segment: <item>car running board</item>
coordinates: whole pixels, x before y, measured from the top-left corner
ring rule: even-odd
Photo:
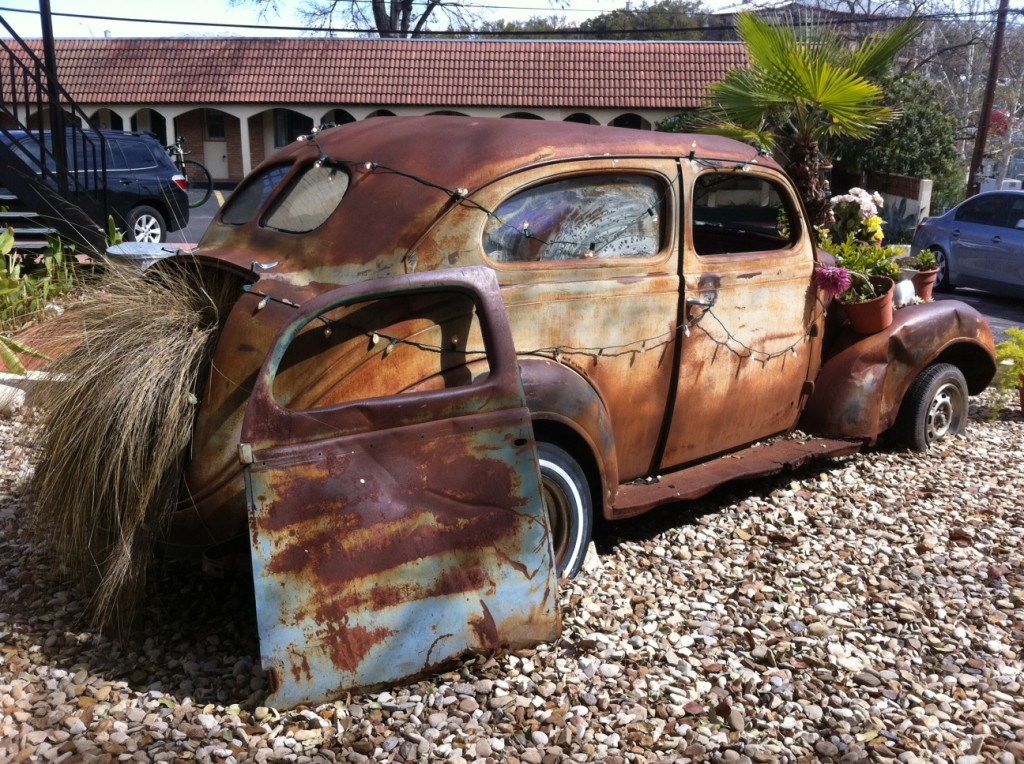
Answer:
[[[659,505],[676,501],[697,499],[723,484],[736,480],[766,476],[797,468],[809,462],[823,458],[850,455],[860,450],[862,443],[858,441],[811,438],[806,440],[781,439],[767,444],[757,444],[694,466],[687,467],[664,475],[651,482],[640,482],[619,486],[612,513],[615,519],[625,518],[641,514]]]

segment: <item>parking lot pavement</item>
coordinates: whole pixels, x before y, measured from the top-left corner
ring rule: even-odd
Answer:
[[[988,320],[992,328],[996,343],[1006,339],[1005,329],[1012,327],[1024,327],[1024,301],[1018,299],[996,296],[977,290],[960,288],[951,293],[936,294],[936,300],[944,300],[955,299],[970,305],[983,314]]]
[[[216,189],[204,205],[190,211],[189,225],[183,229],[169,234],[167,239],[168,243],[196,243],[202,238],[213,217],[223,204],[231,190]]]

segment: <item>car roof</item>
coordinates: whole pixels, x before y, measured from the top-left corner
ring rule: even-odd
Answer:
[[[148,132],[138,132],[108,129],[95,130],[91,128],[83,128],[76,131],[88,135],[102,134],[106,138],[112,137],[119,138],[125,137],[158,140],[155,134]],[[20,142],[24,140],[36,140],[39,132],[16,129],[0,133],[0,138],[7,140],[12,139]],[[44,136],[51,134],[51,130],[42,130]],[[64,132],[71,133],[73,129],[69,128]]]
[[[474,193],[497,179],[528,168],[581,159],[665,158],[674,161],[693,157],[694,161],[739,166],[755,163],[778,170],[778,164],[749,145],[718,136],[667,133],[536,120],[433,116],[425,117],[378,117],[319,131],[272,154],[243,183],[208,228],[195,255],[248,270],[254,259],[280,263],[260,276],[261,280],[286,282],[318,292],[327,286],[354,282],[402,271],[404,256],[448,208],[449,194],[460,191],[472,198]],[[352,168],[367,167],[366,181],[357,180],[343,202],[317,229],[301,234],[281,232],[262,225],[259,213],[242,223],[224,223],[222,218],[249,187],[263,185],[266,172],[292,164],[306,166],[319,158]],[[289,186],[281,182],[260,204],[270,210]]]
[[[697,160],[737,163],[753,162],[778,169],[776,162],[745,143],[714,135],[671,133],[543,120],[446,116],[378,117],[323,130],[315,135],[315,140],[294,144],[268,158],[267,164],[318,149],[332,159],[359,162],[372,162],[452,187],[474,188],[514,170],[545,162],[604,156],[657,156],[688,157],[692,150]]]

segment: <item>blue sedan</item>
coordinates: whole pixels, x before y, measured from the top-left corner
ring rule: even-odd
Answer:
[[[927,219],[917,228],[911,248],[912,255],[928,249],[935,251],[940,270],[937,288],[948,291],[956,287],[972,287],[1007,296],[1024,297],[1024,191],[996,191],[973,196],[943,215]]]

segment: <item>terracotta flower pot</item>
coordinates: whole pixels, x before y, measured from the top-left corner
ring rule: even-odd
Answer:
[[[926,271],[917,271],[911,278],[918,296],[925,302],[930,302],[934,299],[932,295],[934,286],[938,277],[939,271],[937,268]]]
[[[869,334],[881,331],[889,326],[893,319],[893,297],[894,283],[891,278],[877,276],[870,279],[877,293],[882,293],[879,297],[860,303],[850,303],[839,301],[853,331],[862,334]]]

